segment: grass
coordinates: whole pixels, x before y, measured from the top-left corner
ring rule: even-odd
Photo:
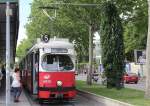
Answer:
[[[114,89],[116,88],[108,89],[104,86],[98,84],[94,84],[90,86],[86,85],[86,82],[84,81],[79,81],[78,79],[77,84],[77,89],[78,89],[94,93],[98,95],[104,96],[110,98],[118,100],[124,102],[137,106],[150,106],[150,99],[145,99],[144,96],[144,92],[139,90],[132,89],[126,88],[124,88],[120,90]]]

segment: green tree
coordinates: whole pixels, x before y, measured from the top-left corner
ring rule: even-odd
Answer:
[[[87,24],[91,19],[97,23],[97,28],[94,29],[99,29],[97,20],[100,20],[97,14],[100,14],[98,10],[99,10],[100,6],[98,6],[95,8],[93,8],[94,6],[89,7],[85,6],[83,7],[55,5],[51,5],[48,3],[51,3],[60,2],[59,0],[41,0],[43,1],[38,0],[34,0],[32,4],[31,14],[30,16],[29,23],[26,25],[28,38],[29,39],[33,42],[34,42],[36,38],[41,36],[41,34],[46,33],[50,35],[51,37],[55,36],[62,37],[66,37],[70,39],[71,41],[75,41],[77,53],[78,53],[78,56],[81,61],[85,60],[83,56],[88,56],[88,26]],[[146,45],[147,27],[147,1],[145,0],[117,0],[113,0],[114,4],[119,8],[118,12],[121,17],[124,26],[125,50],[126,55],[129,60],[133,61],[133,50],[136,49],[145,49]],[[53,22],[46,17],[43,13],[41,9],[39,7],[42,6],[52,6],[57,7],[59,8],[58,13],[56,18]],[[94,1],[88,0],[75,0],[77,1],[71,0],[62,0],[61,2],[68,3],[94,3],[101,4],[101,3],[106,0],[92,0]],[[47,10],[50,15],[53,16],[53,10]],[[90,16],[90,10],[91,11],[96,11],[91,14],[93,16]]]
[[[113,3],[111,2],[105,2],[102,8],[101,26],[100,29],[101,38],[102,54],[102,62],[104,66],[105,74],[106,72],[107,82],[107,87],[109,88],[113,87],[120,88],[122,87],[121,82],[122,84],[122,78],[124,71],[124,51],[123,34],[123,30],[121,20],[117,11],[117,9]]]
[[[145,0],[139,1],[141,0],[136,0],[131,2],[133,2],[132,4],[134,5],[129,5],[132,7],[130,13],[129,11],[127,12],[131,14],[126,16],[128,18],[121,19],[123,20],[124,30],[124,35],[125,51],[127,60],[132,61],[134,61],[134,49],[146,49],[146,45],[148,24],[147,25],[148,21],[148,14],[147,9],[148,11],[147,1]]]
[[[95,31],[99,30],[100,16],[100,12],[99,14],[100,8],[99,2],[100,4],[101,2],[102,1],[93,0],[95,1],[87,0],[80,0],[77,2],[78,1],[72,3],[83,4],[85,3],[86,5],[87,3],[90,4],[96,4],[97,2],[97,5],[93,6],[92,5],[84,6],[79,6],[78,8],[73,6],[74,7],[69,7],[75,12],[73,13],[70,11],[66,13],[70,14],[67,16],[71,16],[70,18],[74,19],[74,16],[76,16],[76,20],[78,21],[80,20],[82,24],[84,24],[87,30],[86,31],[90,33],[85,36],[88,38],[89,38],[89,69],[87,77],[87,84],[91,85],[92,83],[92,72],[93,74],[92,70],[93,66],[92,68],[93,58],[93,36]],[[69,8],[68,10],[70,10]]]
[[[26,55],[28,50],[32,45],[31,41],[27,39],[24,39],[21,43],[17,48],[16,52],[16,56],[20,59],[21,59]]]
[[[66,37],[70,39],[71,41],[75,41],[76,47],[77,52],[78,50],[78,57],[80,57],[80,60],[83,61],[82,57],[86,56],[87,58],[88,54],[88,25],[91,19],[93,20],[91,21],[97,23],[95,30],[99,29],[98,27],[99,23],[96,21],[101,19],[96,15],[101,13],[99,13],[99,11],[100,5],[95,7],[96,6],[88,6],[90,7],[84,6],[83,7],[77,6],[72,6],[52,5],[48,4],[51,3],[60,2],[59,0],[44,0],[40,1],[38,0],[34,0],[32,4],[31,14],[30,17],[29,22],[26,26],[27,30],[28,39],[32,39],[31,41],[35,40],[35,38],[40,37],[41,34],[46,33],[50,35],[51,37],[55,36],[62,37]],[[119,12],[118,12],[121,17],[124,27],[125,31],[124,35],[125,39],[125,49],[127,56],[127,57],[131,58],[134,49],[144,49],[146,44],[145,41],[146,41],[147,25],[147,4],[146,0],[141,0],[143,1],[137,0],[123,0],[125,1],[117,0],[112,0],[119,9]],[[57,7],[59,8],[58,13],[56,18],[53,22],[46,17],[43,13],[41,9],[39,7],[42,6],[52,6]],[[68,3],[94,3],[101,4],[101,3],[106,0],[93,0],[95,1],[87,0],[75,0],[77,1],[71,0],[62,0],[61,2]],[[53,10],[47,10],[50,15],[53,16]],[[91,11],[96,11],[91,14],[90,10]]]

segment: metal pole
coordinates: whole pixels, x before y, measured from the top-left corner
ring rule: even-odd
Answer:
[[[10,9],[9,5],[10,5],[8,1],[6,4],[6,106],[10,106]]]
[[[141,77],[143,77],[143,64],[141,62],[140,67],[141,72],[139,73],[141,73]]]

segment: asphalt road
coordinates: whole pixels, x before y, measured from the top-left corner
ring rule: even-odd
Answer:
[[[15,104],[17,105],[11,105],[14,106],[105,106],[105,105],[99,102],[92,100],[90,100],[86,97],[85,97],[78,95],[76,97],[73,101],[59,102],[57,101],[56,103],[56,101],[52,103],[47,103],[39,104],[39,101],[35,98],[31,97],[27,91],[25,89],[23,94],[25,94],[23,95],[27,97],[25,101],[22,97],[22,95],[20,99],[22,101],[19,103],[23,105],[19,105]],[[1,89],[0,90],[1,91],[2,91],[0,94],[0,106],[4,106],[5,104],[5,89],[3,88]],[[13,99],[12,97],[11,99]],[[29,105],[26,105],[27,104]]]
[[[85,97],[78,95],[77,96],[75,99],[75,100],[67,102],[59,102],[49,103],[45,103],[41,105],[42,104],[39,104],[38,100],[31,98],[28,93],[25,93],[31,105],[32,106],[105,106],[105,105],[93,100],[91,100],[86,97]],[[125,87],[131,88],[135,89],[144,90],[145,86],[145,82],[143,81],[144,82],[140,82],[137,84],[125,84]],[[79,75],[75,77],[77,78],[75,79],[80,80],[86,80],[86,75],[82,74]],[[101,83],[100,78],[99,81],[96,83]],[[0,95],[1,98],[4,98],[3,95]]]
[[[28,98],[30,102],[31,106],[105,106],[105,105],[100,103],[96,101],[90,100],[88,98],[78,95],[76,96],[75,100],[71,101],[63,102],[57,102],[59,101],[51,103],[46,103],[40,104],[39,105],[38,100],[34,100],[30,97],[29,96],[28,94]]]
[[[140,81],[136,84],[132,83],[128,84],[125,84],[125,87],[139,90],[144,91],[145,91],[145,82],[141,81]]]
[[[19,105],[20,106],[29,106],[29,105],[32,106],[105,106],[105,105],[93,100],[90,100],[86,97],[85,97],[78,95],[76,97],[73,101],[59,102],[58,101],[53,103],[45,103],[41,105],[42,104],[39,104],[38,100],[30,96],[28,92],[25,90],[24,91],[24,96],[28,97],[26,99],[26,101],[22,100],[22,96],[21,99],[20,97],[22,105]],[[0,106],[4,106],[5,102],[5,84],[3,84],[3,87],[0,87],[0,92],[1,90],[0,95]],[[25,104],[27,101],[28,103],[28,105]],[[18,106],[18,105],[14,105],[17,106]],[[11,99],[13,99],[12,97]]]

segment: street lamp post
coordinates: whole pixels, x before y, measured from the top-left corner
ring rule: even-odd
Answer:
[[[6,106],[10,106],[10,16],[12,13],[11,9],[10,8],[10,4],[8,1],[6,4]]]

